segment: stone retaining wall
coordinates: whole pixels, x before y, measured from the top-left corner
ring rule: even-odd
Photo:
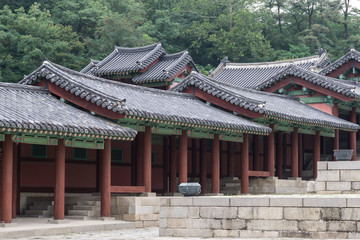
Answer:
[[[184,197],[162,198],[160,212],[160,236],[175,237],[210,237],[261,238],[294,237],[321,238],[325,239],[334,238],[360,238],[360,195],[327,195],[322,196],[310,195],[283,195],[281,196],[245,196],[223,197]]]
[[[316,180],[315,185],[316,192],[321,193],[356,193],[360,192],[360,161],[333,161],[329,162],[318,162],[318,176]]]

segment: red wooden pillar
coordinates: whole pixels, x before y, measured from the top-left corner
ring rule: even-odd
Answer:
[[[291,136],[292,136],[292,150],[291,167],[292,177],[298,177],[298,128],[296,127],[294,127],[294,129]]]
[[[201,139],[200,144],[200,171],[201,169],[200,178],[201,191],[203,194],[207,193],[207,168],[206,149],[206,139]]]
[[[283,135],[281,132],[277,132],[276,137],[277,137],[276,152],[277,159],[276,164],[276,176],[280,179],[282,179],[283,160]]]
[[[261,149],[260,140],[261,137],[257,135],[254,135],[253,138],[253,150],[254,166],[254,170],[257,171],[261,170],[261,164],[260,153]]]
[[[356,149],[356,131],[352,131],[354,132],[349,132],[349,135],[350,149],[354,150],[353,151],[353,155],[351,161],[356,160],[356,154],[357,156]],[[350,113],[350,122],[356,124],[356,109],[357,108],[353,107]]]
[[[234,177],[235,175],[235,171],[234,167],[235,169],[234,154],[234,142],[228,142],[228,147],[227,145],[228,153],[228,177]]]
[[[339,131],[337,128],[335,131],[335,136],[333,140],[333,148],[334,150],[338,150],[339,148]],[[340,116],[339,115],[338,108],[338,103],[334,103],[334,105],[332,111],[333,115],[336,117]],[[333,155],[333,161],[336,161],[336,159]]]
[[[5,136],[5,141],[3,142],[2,159],[2,196],[1,194],[2,200],[1,202],[2,206],[2,211],[1,222],[7,223],[11,223],[12,219],[12,191],[13,169],[13,143],[11,140],[11,136],[7,134]]]
[[[301,134],[298,134],[299,147],[298,158],[298,176],[301,177],[302,177],[303,161],[303,134],[299,133]]]
[[[274,128],[273,124],[270,124],[270,127],[272,130],[268,137],[267,145],[267,149],[268,157],[267,156],[268,162],[268,169],[270,173],[270,176],[274,176],[275,174],[275,148],[274,137],[275,135]]]
[[[101,179],[102,177],[101,184],[101,216],[104,217],[110,217],[111,203],[111,194],[110,190],[111,184],[111,140],[109,139],[105,139],[104,149],[102,154],[101,155]]]
[[[243,137],[243,141],[241,147],[241,193],[246,194],[250,193],[249,192],[249,145],[248,134],[244,134]]]
[[[314,136],[314,151],[313,155],[314,157],[313,170],[313,174],[315,180],[317,177],[317,164],[320,160],[320,135],[319,131],[316,131],[316,134]]]
[[[176,157],[176,137],[175,135],[171,135],[170,137],[169,150],[170,157],[169,162],[170,167],[169,174],[169,183],[170,181],[169,191],[170,193],[174,193],[177,192],[177,187],[176,176],[177,170]]]
[[[57,220],[63,220],[64,218],[65,206],[65,146],[62,138],[58,140],[58,145],[56,146],[55,167],[55,176],[54,209],[54,219]]]
[[[18,145],[20,144],[14,143],[13,150],[13,178],[12,197],[12,218],[16,218],[17,212],[17,205],[18,181],[18,173],[17,175],[18,169],[18,157],[19,159],[18,152]]]
[[[136,142],[136,183],[138,186],[142,186],[144,185],[143,178],[143,145],[144,141],[143,134],[142,132],[138,132],[138,133],[135,140]]]
[[[215,133],[214,138],[212,141],[212,180],[211,189],[212,193],[219,193],[220,189],[220,161],[219,142],[219,137],[217,133],[216,135]]]
[[[187,162],[188,154],[188,147],[186,130],[182,130],[182,135],[180,136],[179,143],[179,184],[188,182],[187,181],[188,171],[187,167],[188,161]]]
[[[169,148],[168,144],[169,140],[168,136],[163,136],[163,193],[167,193],[168,191],[168,185],[169,167]]]
[[[144,137],[143,150],[143,179],[145,188],[145,192],[151,192],[152,188],[151,181],[151,156],[152,148],[151,133],[150,126],[146,126],[145,129]]]

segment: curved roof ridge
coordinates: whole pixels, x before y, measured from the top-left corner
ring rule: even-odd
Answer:
[[[162,44],[160,43],[158,43],[155,48],[150,51],[143,57],[139,60],[135,62],[138,64],[143,68],[147,67],[145,66],[143,66],[143,62],[147,61],[155,52],[161,48],[162,48]]]
[[[175,53],[170,54],[166,54],[162,56],[161,55],[161,59],[172,59],[177,58],[182,56],[185,52],[188,53],[188,50],[183,50],[183,51]]]
[[[187,51],[184,51],[182,55],[178,54],[179,58],[178,58],[163,70],[164,74],[168,75],[170,71],[175,67],[184,59],[187,57],[190,57],[191,60],[190,61],[192,60],[191,56],[189,55]]]
[[[138,47],[125,47],[115,46],[115,50],[117,50],[123,52],[139,52],[144,51],[151,50],[159,45],[161,45],[161,42],[158,42],[150,45]]]
[[[332,63],[327,66],[321,71],[320,70],[320,74],[325,75],[333,71],[337,68],[344,63],[349,61],[351,59],[357,60],[356,59],[357,56],[357,59],[360,63],[360,52],[353,48],[344,55]]]
[[[301,58],[285,60],[268,62],[264,62],[246,63],[226,63],[226,68],[236,67],[238,68],[245,67],[243,68],[250,67],[248,68],[255,67],[272,67],[282,65],[286,65],[292,63],[296,65],[302,63],[314,61],[315,64],[319,58],[319,56],[317,55],[313,55],[315,56],[312,56]]]

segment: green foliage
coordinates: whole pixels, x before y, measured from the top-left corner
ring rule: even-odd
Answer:
[[[200,71],[206,74],[217,66],[220,60],[227,55],[232,62],[247,62],[292,59],[316,54],[319,47],[326,49],[332,60],[341,56],[352,47],[360,49],[360,31],[359,10],[350,6],[354,0],[180,0],[61,0],[2,0],[0,4],[0,81],[16,82],[39,66],[45,57],[55,62],[77,70],[88,64],[90,58],[101,60],[114,49],[114,45],[128,47],[141,46],[161,41],[169,54],[187,49],[197,64]]]

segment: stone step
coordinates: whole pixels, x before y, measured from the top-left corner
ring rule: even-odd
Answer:
[[[43,210],[25,210],[25,215],[28,216],[35,216],[48,217],[53,215],[53,211]]]
[[[69,216],[65,216],[65,219],[69,219],[80,220],[94,220],[99,219],[99,217],[95,217],[83,216],[73,216],[67,215]]]
[[[74,205],[72,209],[73,210],[95,210],[99,211],[101,210],[101,206],[96,206],[98,205],[93,206],[89,205]]]
[[[100,211],[96,211],[90,210],[92,211],[86,210],[69,210],[68,213],[69,216],[78,216],[95,217],[100,217]]]
[[[51,205],[31,205],[29,208],[29,210],[53,210],[53,206]]]
[[[101,201],[87,201],[81,200],[83,201],[78,201],[77,204],[78,205],[95,206],[101,206]]]

